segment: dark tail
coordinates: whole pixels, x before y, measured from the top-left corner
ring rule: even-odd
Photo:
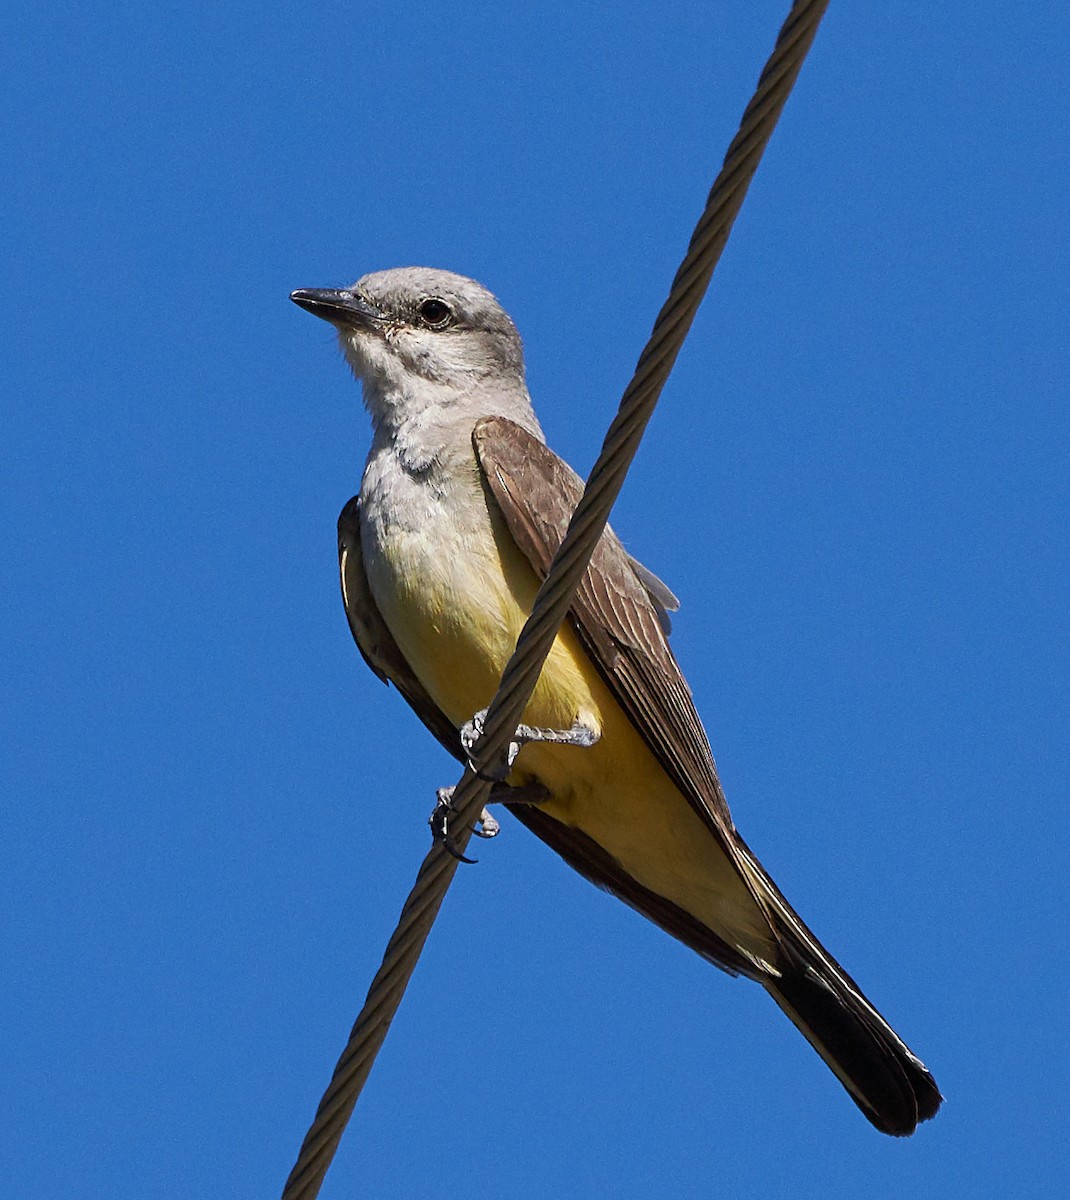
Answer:
[[[762,885],[777,925],[781,943],[780,976],[761,980],[775,1001],[822,1057],[869,1121],[882,1132],[897,1136],[911,1135],[919,1123],[934,1116],[943,1100],[933,1077],[866,998],[857,985],[809,931],[741,840],[741,848]]]
[[[943,1100],[932,1076],[842,971],[830,978],[822,963],[800,962],[794,970],[785,969],[781,978],[765,984],[772,997],[818,1052],[872,1124],[884,1133],[902,1137],[913,1133],[918,1123],[934,1116]]]
[[[790,1019],[809,1040],[871,1123],[884,1133],[901,1136],[910,1135],[920,1121],[933,1117],[942,1098],[933,1078],[868,1001],[851,978],[825,950],[793,910],[740,837],[736,839],[740,865],[776,931],[779,948],[776,977],[768,974],[691,914],[636,883],[615,860],[585,834],[550,817],[536,805],[518,804],[509,806],[516,816],[586,878],[613,893],[693,950],[733,974],[744,974],[762,983]]]

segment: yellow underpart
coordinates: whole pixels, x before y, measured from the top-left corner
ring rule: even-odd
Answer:
[[[568,730],[577,720],[598,732],[599,740],[589,749],[531,742],[519,754],[509,782],[540,781],[553,796],[542,807],[555,818],[584,832],[613,856],[638,882],[694,915],[731,944],[759,959],[770,959],[774,952],[767,924],[707,827],[664,771],[607,688],[567,623],[558,634],[523,719],[526,724]],[[378,605],[404,656],[438,705],[458,727],[490,702],[534,598],[539,581],[496,513],[491,536],[467,536],[452,546],[443,544],[443,529],[393,535],[380,559],[368,558],[369,579]]]

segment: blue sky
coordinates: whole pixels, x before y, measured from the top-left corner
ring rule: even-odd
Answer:
[[[266,1197],[278,1194],[426,846],[433,789],[456,778],[454,764],[358,659],[337,597],[333,522],[357,484],[369,431],[330,330],[287,302],[293,287],[341,285],[372,269],[413,263],[447,267],[478,277],[498,294],[525,336],[531,389],[553,446],[583,471],[593,460],[787,3],[620,5],[57,4],[10,16],[2,65],[5,412],[0,471],[3,633],[0,876],[3,1157],[12,1196]],[[1052,1196],[1067,1176],[1067,636],[1066,7],[1056,6],[833,4],[613,517],[627,545],[682,596],[673,641],[704,717],[738,824],[787,894],[939,1078],[946,1109],[908,1142],[880,1138],[758,987],[728,979],[571,873],[513,821],[457,880],[330,1174],[323,1196]]]

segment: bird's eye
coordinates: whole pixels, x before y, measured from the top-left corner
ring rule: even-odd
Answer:
[[[434,329],[441,329],[446,327],[452,319],[452,313],[450,308],[445,302],[438,298],[433,297],[424,300],[419,306],[418,313],[425,324]]]

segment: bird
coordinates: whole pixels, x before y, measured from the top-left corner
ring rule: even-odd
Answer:
[[[344,506],[338,522],[339,566],[345,612],[359,651],[380,680],[393,684],[434,736],[463,763],[582,490],[581,478],[548,447],[527,390],[521,335],[495,296],[477,281],[435,267],[404,267],[368,273],[350,287],[298,289],[290,294],[297,305],[334,326],[371,418],[372,438],[358,494]],[[717,967],[758,982],[812,1045],[872,1125],[888,1135],[905,1136],[935,1114],[943,1100],[934,1078],[790,906],[733,823],[707,737],[668,639],[678,602],[668,586],[632,557],[607,525],[525,710],[499,796],[512,814],[582,876],[616,896]]]

